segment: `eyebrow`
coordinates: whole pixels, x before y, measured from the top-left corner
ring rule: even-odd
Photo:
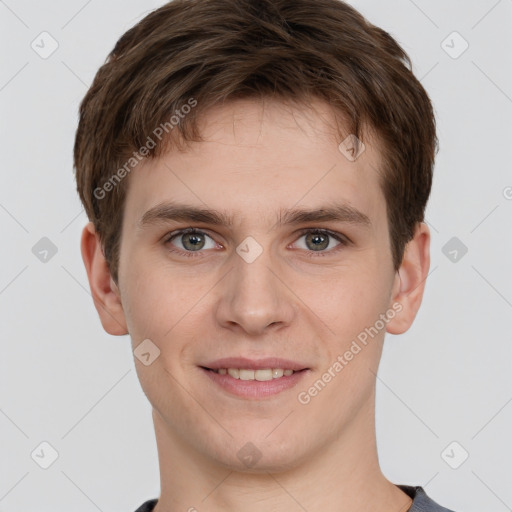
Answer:
[[[151,208],[143,214],[137,224],[137,229],[142,230],[147,227],[165,223],[169,221],[182,221],[202,223],[218,226],[233,227],[235,215],[225,212],[178,203],[170,202],[163,202]],[[280,209],[278,217],[277,226],[294,225],[311,222],[321,222],[334,221],[357,225],[368,228],[372,226],[370,219],[367,215],[350,205],[341,203],[334,203],[311,209],[295,208],[286,210]]]

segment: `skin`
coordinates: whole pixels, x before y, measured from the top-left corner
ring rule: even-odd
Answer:
[[[118,286],[112,281],[92,222],[83,229],[81,248],[93,298],[105,331],[113,335],[130,334],[133,348],[149,337],[161,353],[148,367],[134,358],[142,388],[152,405],[161,474],[161,493],[156,512],[191,510],[228,511],[407,511],[412,500],[382,474],[378,462],[375,429],[375,384],[385,333],[400,334],[410,327],[420,306],[430,262],[430,233],[425,223],[418,224],[414,239],[408,244],[398,273],[393,269],[385,202],[376,171],[381,164],[377,143],[365,138],[365,151],[352,163],[340,152],[333,114],[321,100],[313,103],[314,111],[304,106],[265,101],[238,100],[210,110],[201,123],[204,142],[192,143],[185,152],[171,151],[156,160],[144,161],[130,175],[122,232]],[[281,357],[306,363],[311,371],[298,386],[271,397],[256,400],[233,397],[211,383],[197,365],[228,356]],[[168,200],[237,214],[231,227],[171,220],[141,229],[138,221],[149,208]],[[306,223],[298,226],[276,225],[279,210],[297,207],[316,209],[330,201],[348,203],[370,217],[371,227],[335,221]],[[402,310],[306,405],[297,400],[298,393],[309,389],[363,331],[398,303]],[[333,237],[318,251],[300,228],[327,229],[349,238],[350,242],[341,248]],[[203,230],[204,247],[198,253],[180,236],[166,242],[168,234],[187,227]],[[235,250],[248,235],[254,238],[264,251],[253,263],[247,263]],[[236,454],[249,441],[262,453],[257,463],[248,468]]]

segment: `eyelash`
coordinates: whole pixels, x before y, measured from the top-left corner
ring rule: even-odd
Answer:
[[[316,234],[327,235],[340,242],[336,247],[327,251],[320,251],[318,252],[309,250],[306,255],[309,257],[322,257],[337,252],[342,249],[350,243],[348,239],[342,235],[325,229],[307,228],[299,231],[299,238],[308,234]],[[185,234],[203,234],[213,238],[207,233],[195,228],[188,228],[170,233],[166,237],[164,241],[166,245],[175,238]],[[189,257],[202,257],[197,255],[205,251],[184,251],[172,248],[168,251]]]

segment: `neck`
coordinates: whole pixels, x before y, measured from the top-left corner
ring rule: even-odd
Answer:
[[[219,461],[200,452],[172,430],[159,413],[153,409],[153,415],[159,458],[161,481],[161,494],[154,512],[202,511],[206,509],[211,512],[258,512],[264,509],[269,511],[316,512],[365,512],[369,510],[380,511],[406,512],[411,507],[412,499],[384,477],[379,466],[376,446],[373,398],[343,430],[307,460],[296,460],[286,468],[267,465],[244,471],[223,465]]]

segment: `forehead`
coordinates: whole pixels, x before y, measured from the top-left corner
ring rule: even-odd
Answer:
[[[170,201],[225,213],[239,222],[275,224],[284,211],[300,208],[313,209],[321,205],[346,205],[377,223],[386,208],[380,185],[379,173],[382,165],[377,147],[367,138],[364,142],[364,150],[354,162],[347,158],[346,146],[339,147],[342,142],[335,115],[328,104],[318,101],[312,103],[312,108],[270,101],[237,100],[211,109],[200,120],[200,131],[204,141],[190,143],[185,151],[171,150],[157,159],[147,160],[138,164],[130,174],[125,209],[125,219],[131,227],[139,226],[149,210]]]

